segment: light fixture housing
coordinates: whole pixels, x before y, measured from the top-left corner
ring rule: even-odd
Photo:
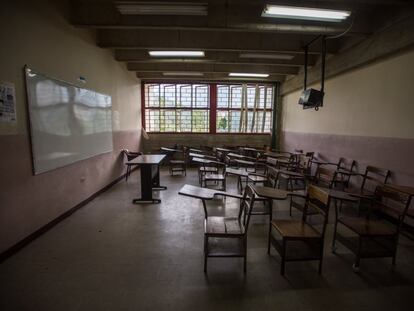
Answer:
[[[182,51],[177,50],[173,51],[148,51],[149,55],[152,57],[204,57],[205,55],[204,51]]]
[[[116,1],[116,6],[119,12],[124,15],[176,15],[199,16],[206,16],[208,12],[208,7],[207,3],[174,2],[161,2],[139,1]]]
[[[239,56],[241,58],[249,58],[268,59],[272,59],[287,60],[291,60],[295,57],[294,55],[284,54],[273,54],[267,53],[269,54],[263,53],[240,53]]]
[[[271,17],[289,19],[312,20],[318,21],[335,22],[340,22],[345,20],[351,15],[351,11],[335,10],[328,9],[310,8],[304,7],[286,6],[267,4],[264,9],[262,13],[262,17]]]
[[[201,72],[194,72],[188,71],[190,72],[163,72],[163,76],[202,76],[205,75]]]
[[[229,77],[239,77],[256,78],[265,78],[269,77],[269,74],[257,73],[229,73]]]

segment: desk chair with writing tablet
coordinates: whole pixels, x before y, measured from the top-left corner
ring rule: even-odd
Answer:
[[[329,212],[330,198],[329,194],[316,186],[310,185],[308,188],[305,206],[301,220],[285,219],[274,219],[271,224],[272,226],[269,234],[269,238],[271,243],[281,256],[281,268],[280,272],[283,276],[285,272],[285,263],[289,261],[319,261],[319,274],[322,270],[322,265],[325,233],[328,220]],[[311,208],[316,210],[322,221],[322,229],[317,229],[314,225],[309,223],[307,210]],[[311,219],[314,220],[316,216],[314,214]]]
[[[381,211],[381,213],[394,219],[394,222],[387,222],[380,218],[375,219],[371,213],[363,217],[355,217],[341,216],[337,208],[335,210],[335,214],[334,235],[332,245],[332,252],[336,252],[336,241],[338,241],[355,254],[355,261],[353,265],[354,271],[359,271],[360,259],[365,258],[392,257],[392,266],[395,266],[399,234],[411,202],[411,195],[398,191],[386,186],[377,186],[375,192],[375,197],[371,202],[371,210]],[[338,224],[352,235],[345,234],[338,231]]]
[[[175,172],[179,172],[185,176],[186,176],[186,167],[187,163],[186,156],[186,150],[185,148],[182,150],[178,150],[174,152],[173,153],[171,158],[169,162],[169,167],[170,175],[173,176]]]
[[[247,235],[250,219],[252,207],[255,201],[255,195],[250,186],[247,186],[240,204],[239,212],[237,217],[226,217],[208,216],[206,207],[205,210],[204,241],[204,272],[207,273],[207,261],[209,257],[225,257],[244,258],[243,270],[246,272],[247,252]]]
[[[208,183],[210,182],[221,183],[220,188],[220,190],[226,191],[226,164],[224,163],[216,163],[216,166],[217,170],[213,171],[209,171],[205,170],[203,175],[202,173],[201,178],[202,178],[201,185],[203,187],[208,187]]]

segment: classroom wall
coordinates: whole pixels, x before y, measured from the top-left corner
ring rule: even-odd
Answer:
[[[298,101],[301,91],[294,92],[283,97],[282,118],[281,147],[290,150],[297,148],[318,152],[320,156],[332,160],[336,159],[341,156],[358,160],[361,172],[368,164],[390,169],[393,173],[391,182],[410,185],[414,185],[414,168],[413,164],[414,154],[414,99],[412,92],[414,77],[414,51],[411,50],[356,70],[335,77],[326,81],[324,106],[318,112],[312,109],[303,110]],[[313,85],[315,89],[320,85]]]
[[[126,148],[133,150],[140,150],[140,106],[140,82],[133,73],[128,72],[124,65],[115,61],[111,52],[97,47],[94,33],[88,30],[77,29],[69,25],[69,2],[64,0],[54,1],[27,1],[15,0],[3,5],[0,14],[0,36],[2,41],[0,51],[0,81],[15,83],[17,103],[17,123],[0,122],[0,252],[2,252],[89,197],[122,175],[124,171],[123,159],[119,150]],[[27,119],[23,68],[25,64],[40,72],[56,78],[107,94],[112,95],[113,111],[113,152],[104,154],[36,176],[32,176],[32,168]],[[80,75],[86,77],[87,83],[82,85],[77,80]]]

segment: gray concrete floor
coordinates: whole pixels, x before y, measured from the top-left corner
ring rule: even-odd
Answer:
[[[353,255],[340,245],[336,256],[326,247],[323,275],[317,274],[317,262],[287,263],[285,278],[279,275],[280,262],[277,254],[273,249],[271,257],[266,254],[267,226],[264,219],[256,219],[249,230],[247,275],[243,274],[242,259],[210,259],[208,276],[203,273],[203,211],[200,201],[177,195],[180,187],[186,183],[197,185],[196,173],[194,169],[185,177],[169,177],[167,171],[162,171],[162,184],[168,186],[168,190],[159,192],[162,202],[158,205],[133,205],[130,200],[138,194],[139,172],[133,173],[128,183],[122,181],[0,265],[0,310],[223,310],[412,310],[414,289],[414,242],[401,237],[396,269],[392,272],[390,259],[363,260],[359,275],[352,272]],[[238,202],[229,198],[225,209],[222,200],[211,202],[209,208],[211,214],[235,214]],[[275,217],[288,217],[285,204],[278,203],[275,207]],[[325,240],[329,244],[332,237],[332,222]],[[235,189],[235,179],[230,184],[230,190]]]

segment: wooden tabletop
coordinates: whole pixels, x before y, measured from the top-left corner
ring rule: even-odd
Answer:
[[[164,154],[153,154],[149,155],[141,155],[136,158],[135,158],[132,160],[127,162],[126,164],[130,165],[149,164],[158,164],[167,156]]]
[[[243,177],[247,177],[249,173],[244,169],[238,168],[226,168],[226,174],[233,175],[241,176]]]
[[[218,147],[214,149],[217,151],[224,152],[233,152],[234,150],[224,148]]]
[[[331,189],[322,187],[318,187],[329,194],[329,196],[330,196],[335,199],[341,200],[354,202],[359,200],[358,198],[349,193],[344,191]]]
[[[194,162],[206,164],[215,164],[224,165],[224,163],[217,161],[205,158],[197,157],[193,157],[192,160]]]
[[[263,154],[265,155],[263,156],[274,158],[289,158],[290,156],[291,155],[281,153],[267,152]]]
[[[234,159],[235,162],[239,164],[248,165],[252,166],[256,165],[256,163],[251,161],[240,159]]]
[[[216,160],[216,157],[211,155],[202,154],[192,153],[190,151],[189,156],[192,157],[203,158],[207,159]]]
[[[300,173],[292,171],[284,170],[278,170],[279,173],[282,174],[292,177],[300,177],[304,178],[304,175]]]
[[[268,187],[265,186],[251,185],[252,188],[258,196],[270,199],[278,200],[282,200],[287,199],[288,195],[292,193],[290,192],[285,190]]]
[[[161,151],[170,152],[183,152],[183,151],[179,149],[175,149],[166,147],[161,147],[160,149]]]
[[[235,193],[226,192],[213,189],[205,188],[203,188],[196,186],[186,184],[179,190],[179,194],[182,195],[186,196],[200,199],[205,200],[210,200],[214,199],[215,196],[219,196],[219,195],[242,199],[242,195]]]
[[[227,156],[229,156],[231,158],[242,159],[247,160],[245,159],[252,161],[256,161],[256,158],[251,157],[238,154],[234,153],[228,153]]]
[[[409,186],[397,185],[389,184],[385,184],[385,187],[388,187],[395,190],[408,194],[411,196],[414,196],[414,187]]]
[[[190,152],[201,153],[208,153],[206,151],[198,149],[192,148],[189,149]]]

